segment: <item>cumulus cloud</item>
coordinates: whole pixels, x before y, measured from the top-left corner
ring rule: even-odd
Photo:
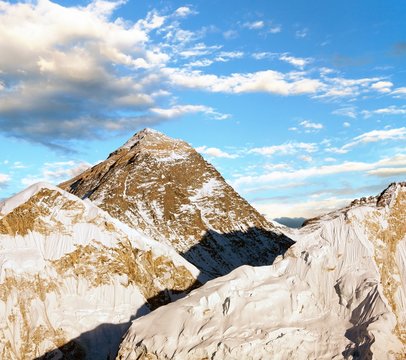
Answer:
[[[123,1],[93,1],[86,7],[64,7],[48,0],[15,4],[1,1],[0,24],[0,56],[1,79],[3,90],[0,97],[0,127],[5,134],[51,145],[56,140],[96,136],[104,131],[133,128],[144,111],[155,102],[149,91],[157,79],[145,74],[146,70],[161,66],[168,60],[168,56],[158,48],[148,45],[149,34],[164,25],[165,18],[153,12],[135,23],[129,23],[118,19],[114,21],[110,20],[114,11]]]
[[[324,86],[319,80],[303,77],[292,77],[277,71],[272,70],[260,71],[253,73],[235,73],[228,76],[218,76],[214,74],[205,74],[197,70],[190,71],[173,68],[165,68],[164,71],[172,85],[179,86],[187,88],[200,89],[213,92],[230,93],[239,93],[262,92],[283,95],[289,95],[312,94],[316,92]]]
[[[196,11],[191,9],[190,7],[186,6],[181,6],[183,7],[179,7],[175,12],[174,15],[181,17],[186,17],[190,15],[194,15],[198,13]]]
[[[199,153],[213,157],[220,158],[226,158],[233,159],[238,157],[238,155],[236,154],[231,154],[220,149],[213,147],[201,146],[196,148],[196,151],[200,152]]]
[[[313,60],[309,58],[302,58],[291,56],[287,54],[282,54],[279,58],[280,60],[288,63],[292,65],[301,69],[303,68]]]
[[[190,6],[181,6],[171,14],[163,15],[151,10],[143,19],[133,22],[114,17],[114,13],[125,0],[111,1],[94,0],[86,6],[62,6],[47,0],[19,3],[0,1],[0,128],[5,135],[21,138],[63,150],[67,140],[99,137],[112,132],[122,132],[142,126],[151,126],[184,114],[185,108],[164,109],[162,103],[176,91],[185,88],[218,93],[242,94],[259,92],[287,96],[306,94],[315,97],[353,96],[372,90],[370,85],[385,81],[379,78],[363,79],[328,78],[332,75],[323,73],[320,78],[315,78],[305,71],[283,72],[272,70],[218,75],[195,70],[196,66],[205,69],[215,61],[225,62],[245,56],[241,51],[225,51],[222,45],[206,45],[201,39],[206,30],[193,31],[182,29],[179,23],[186,17],[196,13]],[[280,29],[268,21],[259,20],[245,24],[248,28],[266,30],[277,33]],[[304,67],[309,60],[281,54],[284,60],[299,68]],[[220,120],[230,116],[206,107],[198,111]],[[257,53],[258,60],[268,55]],[[182,67],[183,62],[189,63]]]
[[[391,92],[391,88],[393,87],[393,83],[389,81],[379,81],[377,82],[372,84],[371,87],[373,89],[381,93],[387,93]]]
[[[78,175],[92,166],[90,163],[85,162],[65,161],[66,162],[61,162],[45,163],[38,174],[33,175],[29,175],[23,178],[21,182],[24,186],[28,186],[38,182],[46,182],[56,184],[67,180]]]

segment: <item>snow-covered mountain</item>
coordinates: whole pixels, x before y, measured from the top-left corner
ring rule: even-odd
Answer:
[[[276,256],[285,252],[293,242],[272,225],[228,185],[214,167],[206,162],[191,146],[182,141],[172,139],[154,130],[146,129],[136,134],[125,144],[110,155],[108,159],[60,186],[64,189],[82,198],[87,198],[116,218],[136,229],[140,229],[152,238],[174,247],[183,256],[210,277],[223,275],[243,264],[256,265],[271,264]]]
[[[272,266],[253,267],[242,266],[227,275],[208,282],[185,298],[160,308],[149,314],[134,321],[120,348],[118,359],[337,359],[406,359],[406,183],[391,184],[381,195],[355,201],[346,208],[309,221],[303,228],[288,233],[297,241],[284,255],[277,258]]]
[[[16,359],[33,359],[49,352],[46,359],[105,359],[115,355],[122,336],[128,328],[130,319],[144,314],[170,300],[180,293],[194,286],[199,275],[199,271],[167,245],[155,241],[115,219],[89,201],[84,201],[54,186],[42,183],[31,187],[0,204],[0,358],[9,360]]]

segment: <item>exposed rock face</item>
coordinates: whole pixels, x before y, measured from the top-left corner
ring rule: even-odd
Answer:
[[[88,198],[111,215],[134,228],[139,229],[154,239],[172,246],[189,261],[211,277],[225,274],[243,264],[258,265],[271,264],[276,256],[284,252],[293,242],[278,231],[228,185],[217,171],[200,156],[193,148],[183,141],[172,139],[154,130],[146,129],[137,134],[124,145],[110,155],[108,159],[60,186],[64,189],[82,198]]]
[[[129,327],[129,320],[171,300],[177,293],[188,290],[195,285],[199,271],[166,245],[158,243],[112,218],[105,212],[89,202],[47,184],[37,184],[0,204],[0,359],[33,359],[49,352],[48,358],[81,359],[104,359],[115,356],[121,337]]]
[[[121,345],[118,359],[334,359],[406,359],[406,183],[393,184],[380,195],[351,203],[349,207],[312,220],[304,227],[289,234],[297,241],[283,257],[279,257],[272,266],[262,267],[243,266],[223,277],[210,281],[183,299],[163,307],[134,322]]]

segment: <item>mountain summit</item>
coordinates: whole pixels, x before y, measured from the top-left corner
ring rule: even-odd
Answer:
[[[137,133],[122,146],[109,155],[107,159],[74,178],[60,185],[64,189],[82,198],[88,198],[116,218],[133,227],[142,231],[154,239],[172,246],[189,261],[199,268],[205,276],[210,278],[225,274],[241,265],[262,265],[271,264],[278,255],[284,253],[293,242],[283,235],[229,186],[215,168],[204,160],[190,145],[183,141],[170,138],[159,132],[149,129],[145,129]]]

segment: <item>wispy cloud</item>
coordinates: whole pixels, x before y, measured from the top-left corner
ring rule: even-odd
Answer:
[[[308,34],[309,32],[308,28],[303,28],[301,29],[300,29],[295,32],[295,36],[298,38],[305,38]]]
[[[249,22],[245,22],[242,26],[251,30],[256,30],[263,29],[265,25],[265,22],[262,20],[256,20],[258,21]]]
[[[393,90],[391,94],[396,98],[406,97],[406,87],[400,87]]]
[[[398,107],[393,105],[391,106],[377,109],[373,110],[366,110],[362,111],[362,113],[365,117],[369,117],[373,115],[406,115],[406,107]]]
[[[375,171],[382,168],[393,167],[392,172],[387,174],[388,177],[398,174],[403,174],[406,164],[406,155],[400,154],[393,157],[383,159],[373,163],[348,161],[340,164],[317,166],[319,167],[312,167],[287,171],[275,171],[258,176],[243,176],[233,181],[233,185],[237,187],[244,185],[263,184],[281,181],[295,181],[313,177],[318,177],[338,174],[355,172],[356,173],[362,172],[368,175],[372,176],[376,175]],[[394,171],[396,166],[398,172]],[[382,176],[382,171],[379,176]]]
[[[248,153],[258,154],[268,156],[272,156],[276,154],[283,154],[281,155],[293,154],[304,151],[304,152],[311,153],[317,151],[317,145],[313,143],[291,142],[292,143],[262,147],[254,148],[249,150]]]
[[[223,120],[228,119],[231,115],[227,114],[223,114],[216,111],[211,107],[206,106],[202,105],[176,105],[172,107],[164,109],[165,108],[152,108],[151,111],[160,117],[170,119],[186,115],[187,114],[199,113],[203,113],[216,120]]]
[[[361,144],[365,144],[388,140],[392,140],[397,141],[406,139],[406,127],[391,129],[383,130],[375,130],[368,132],[362,134],[358,136],[353,138],[351,142],[343,146],[342,149],[346,150]]]
[[[324,127],[323,124],[319,123],[312,122],[308,120],[303,120],[298,124],[307,129],[318,130],[322,129]]]
[[[355,119],[357,116],[357,111],[355,107],[351,106],[352,107],[345,107],[337,109],[333,111],[332,112],[333,115],[343,116],[353,118]]]

